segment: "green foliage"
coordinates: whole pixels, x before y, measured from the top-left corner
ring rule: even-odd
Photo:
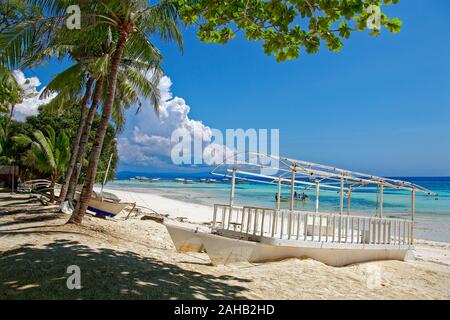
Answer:
[[[181,16],[185,23],[199,25],[198,36],[203,42],[223,44],[234,38],[237,31],[243,31],[247,40],[261,41],[265,53],[276,57],[277,61],[283,61],[298,58],[302,49],[307,53],[317,53],[323,43],[330,51],[337,52],[343,47],[343,40],[350,38],[352,32],[367,30],[367,22],[371,15],[366,9],[371,5],[375,5],[381,8],[384,5],[397,4],[398,0],[269,0],[230,0],[226,1],[206,0],[177,0]],[[386,15],[381,14],[380,24],[393,33],[399,32],[402,24],[398,18],[389,19]],[[374,36],[378,35],[380,30],[374,29],[369,33]]]
[[[25,123],[13,121],[7,127],[8,119],[4,116],[0,116],[0,164],[15,164],[21,166],[21,176],[26,175],[27,180],[36,177],[40,177],[44,174],[48,174],[48,167],[37,165],[40,164],[45,164],[46,158],[40,157],[41,153],[36,153],[38,162],[31,161],[28,154],[33,140],[35,145],[39,140],[43,141],[41,136],[38,140],[35,132],[40,131],[50,141],[50,145],[62,145],[57,143],[60,133],[64,132],[68,139],[70,150],[70,143],[75,135],[79,120],[79,107],[78,103],[71,102],[66,109],[62,109],[58,112],[54,112],[48,109],[48,106],[40,106],[38,115],[28,117]],[[116,140],[116,130],[110,125],[107,130],[104,145],[99,163],[99,171],[105,171],[111,154],[113,154],[113,158],[110,171],[108,176],[108,180],[114,179],[115,169],[119,161]],[[100,115],[97,114],[93,124],[93,129],[90,134],[87,155],[89,155],[92,148],[92,143],[95,136],[95,131],[100,121]],[[54,155],[56,163],[65,163],[65,153],[59,152]],[[84,177],[87,169],[87,157],[83,164],[81,176]],[[100,183],[103,179],[103,174],[98,174],[96,181]],[[61,182],[61,177],[59,174],[57,182]],[[39,150],[46,150],[42,145]],[[2,133],[8,132],[7,137]]]
[[[11,112],[11,108],[17,104],[21,103],[22,99],[23,91],[15,79],[12,73],[4,68],[0,67],[0,113],[7,113]]]
[[[12,25],[17,24],[22,22],[33,18],[40,14],[40,9],[36,6],[30,6],[26,1],[20,0],[2,0],[0,3],[0,32],[4,31],[7,28]]]
[[[46,127],[45,134],[40,130],[35,130],[33,133],[33,141],[30,148],[24,157],[24,163],[28,164],[36,169],[40,173],[45,174],[49,174],[52,176],[52,180],[55,181],[62,176],[66,169],[70,156],[70,147],[69,138],[63,129],[57,135],[55,131],[52,127]]]
[[[15,164],[20,160],[21,153],[29,144],[31,142],[27,135],[19,132],[15,123],[10,123],[8,118],[5,116],[0,116],[0,164],[8,165]]]
[[[42,11],[39,6],[32,4],[28,1],[20,0],[2,0],[0,3],[0,39],[7,37],[10,41],[10,48],[6,51],[4,47],[0,46],[0,63],[3,65],[11,65],[18,61],[13,58],[24,48],[20,45],[27,44],[32,45],[36,38],[36,33],[43,25],[43,23],[38,23],[39,19],[42,15]],[[13,33],[12,27],[16,27]]]

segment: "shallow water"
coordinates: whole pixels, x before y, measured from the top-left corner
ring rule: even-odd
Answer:
[[[107,185],[111,188],[122,187],[144,191],[149,188],[160,193],[189,200],[199,203],[211,205],[213,203],[228,203],[230,195],[230,182],[207,183],[198,181],[189,184],[179,183],[169,179],[156,182],[143,182],[132,180],[117,180]],[[438,198],[420,193],[416,193],[416,215],[421,216],[438,216],[450,218],[450,177],[434,178],[401,178],[420,185],[438,193]],[[253,205],[263,207],[272,207],[276,206],[275,195],[278,188],[274,185],[269,185],[253,183],[236,184],[235,205]],[[411,192],[385,189],[383,210],[386,215],[406,215],[411,213]],[[351,211],[370,214],[376,212],[379,203],[376,189],[352,192],[351,201]],[[321,190],[319,196],[320,210],[327,212],[339,212],[339,196],[337,191],[331,191]],[[315,203],[315,189],[297,189],[298,193],[305,192],[309,199],[305,202],[296,202],[296,208],[313,210]],[[282,196],[288,198],[291,190],[287,186],[282,189]],[[288,202],[282,202],[282,207],[288,207]],[[347,199],[345,202],[344,210],[347,210]]]
[[[441,241],[450,241],[450,177],[408,178],[399,179],[409,181],[429,189],[439,194],[438,198],[420,193],[416,193],[416,204],[417,236],[426,239]],[[108,188],[126,189],[132,191],[156,193],[169,198],[209,205],[216,203],[229,203],[230,193],[230,181],[211,183],[200,182],[198,178],[193,178],[194,183],[185,184],[176,182],[172,179],[165,179],[158,182],[144,182],[133,180],[117,180],[108,184]],[[253,183],[236,184],[234,205],[250,205],[271,208],[276,206],[275,196],[278,186]],[[383,216],[388,217],[406,217],[411,215],[411,193],[407,191],[402,191],[385,189],[384,195]],[[373,216],[379,208],[379,201],[375,187],[373,190],[356,190],[352,192],[350,213]],[[319,197],[319,212],[339,212],[339,195],[337,191],[331,191],[321,190]],[[300,210],[314,210],[315,202],[315,189],[297,189],[298,194],[303,192],[309,196],[306,202],[297,201],[295,205]],[[289,198],[290,189],[286,185],[282,190],[282,196]],[[282,207],[287,209],[289,202],[281,202]],[[347,198],[343,209],[347,212]]]

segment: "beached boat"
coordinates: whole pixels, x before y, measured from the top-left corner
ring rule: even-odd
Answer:
[[[129,203],[119,202],[122,201],[113,194],[105,192],[98,194],[93,191],[93,195],[89,202],[88,206],[88,210],[100,215],[110,217],[114,217],[128,207],[133,205]],[[79,197],[79,193],[77,191],[77,197]]]
[[[94,191],[93,192],[88,204],[88,210],[96,214],[108,217],[114,217],[128,207],[131,207],[135,204],[123,202],[115,195],[111,193],[107,192],[102,192],[98,193]],[[77,190],[75,194],[75,198],[73,201],[74,206],[78,202],[82,191]],[[58,195],[60,190],[56,189],[54,191],[58,190]]]
[[[308,257],[332,266],[343,266],[355,263],[377,260],[405,260],[412,257],[411,251],[414,245],[415,193],[419,192],[434,195],[431,191],[409,182],[369,175],[303,161],[284,158],[278,158],[280,165],[276,169],[277,175],[259,174],[249,168],[250,164],[229,165],[225,163],[214,169],[212,174],[227,176],[231,173],[232,179],[229,204],[215,204],[213,214],[211,229],[207,231],[166,223],[166,227],[176,247],[180,252],[205,250],[213,264],[224,264],[243,261],[260,262],[296,257]],[[238,174],[238,179],[277,185],[279,194],[288,181],[291,195],[288,209],[281,209],[281,196],[277,201],[275,208],[262,208],[251,206],[234,206],[235,182]],[[383,216],[383,193],[385,189],[409,191],[411,196],[411,218],[387,218]],[[377,210],[373,216],[350,215],[351,193],[360,191],[378,190]],[[316,189],[315,208],[314,212],[294,210],[295,191],[306,187]],[[340,204],[338,213],[319,213],[319,191],[338,191]],[[344,196],[347,196],[347,209],[344,213]],[[285,178],[288,173],[291,179]],[[266,170],[268,166],[260,166]]]
[[[111,193],[102,191],[99,193],[94,192],[93,190],[91,198],[88,205],[88,210],[97,214],[110,217],[114,217],[123,210],[133,204],[128,203],[124,203],[115,195]],[[25,182],[22,187],[23,188],[28,187],[27,192],[39,192],[47,194],[49,196],[50,192],[50,188],[51,182],[44,179],[38,180],[33,180]],[[58,198],[61,190],[61,185],[56,184],[54,190],[55,196]],[[79,199],[81,192],[80,190],[76,190],[74,202],[75,204]]]

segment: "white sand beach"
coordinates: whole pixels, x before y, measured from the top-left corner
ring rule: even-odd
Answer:
[[[169,217],[173,219],[180,218],[186,218],[188,221],[196,223],[210,222],[212,215],[212,206],[208,206],[174,199],[170,199],[154,193],[147,192],[143,192],[105,188],[104,191],[112,193],[118,196],[123,202],[136,203],[136,205],[151,209],[160,214],[169,214]],[[93,189],[98,192],[100,189],[97,187]]]
[[[26,204],[2,205],[0,216],[0,299],[32,298],[61,298],[100,299],[104,298],[175,299],[216,299],[220,298],[259,299],[450,299],[450,244],[418,240],[415,252],[416,259],[411,261],[382,261],[363,263],[337,268],[309,259],[288,259],[283,261],[263,263],[244,263],[222,266],[212,266],[206,253],[177,253],[165,228],[162,224],[132,214],[127,221],[124,213],[112,219],[101,219],[86,215],[82,225],[65,225],[68,216],[57,212],[57,207]],[[149,207],[161,214],[169,214],[169,218],[185,217],[190,222],[199,223],[211,220],[211,207],[169,199],[155,194],[110,190],[125,201],[136,202],[140,205]],[[82,290],[68,290],[65,286],[65,267],[74,264],[80,266],[83,275]]]

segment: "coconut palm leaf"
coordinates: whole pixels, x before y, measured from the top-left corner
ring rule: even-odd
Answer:
[[[40,130],[37,130],[33,132],[34,139],[37,141],[33,142],[32,148],[33,154],[38,155],[39,155],[41,161],[46,163],[47,164],[45,165],[52,169],[56,168],[56,165],[53,152],[51,143],[50,142],[44,135]]]
[[[32,143],[32,141],[30,137],[24,134],[19,134],[17,135],[12,137],[12,140],[18,148],[24,148],[28,146]]]
[[[52,79],[46,87],[41,94],[40,98],[48,98],[49,95],[55,92],[61,92],[59,91],[70,92],[80,94],[85,86],[86,82],[86,74],[83,69],[84,67],[82,63],[77,63],[59,73]]]

